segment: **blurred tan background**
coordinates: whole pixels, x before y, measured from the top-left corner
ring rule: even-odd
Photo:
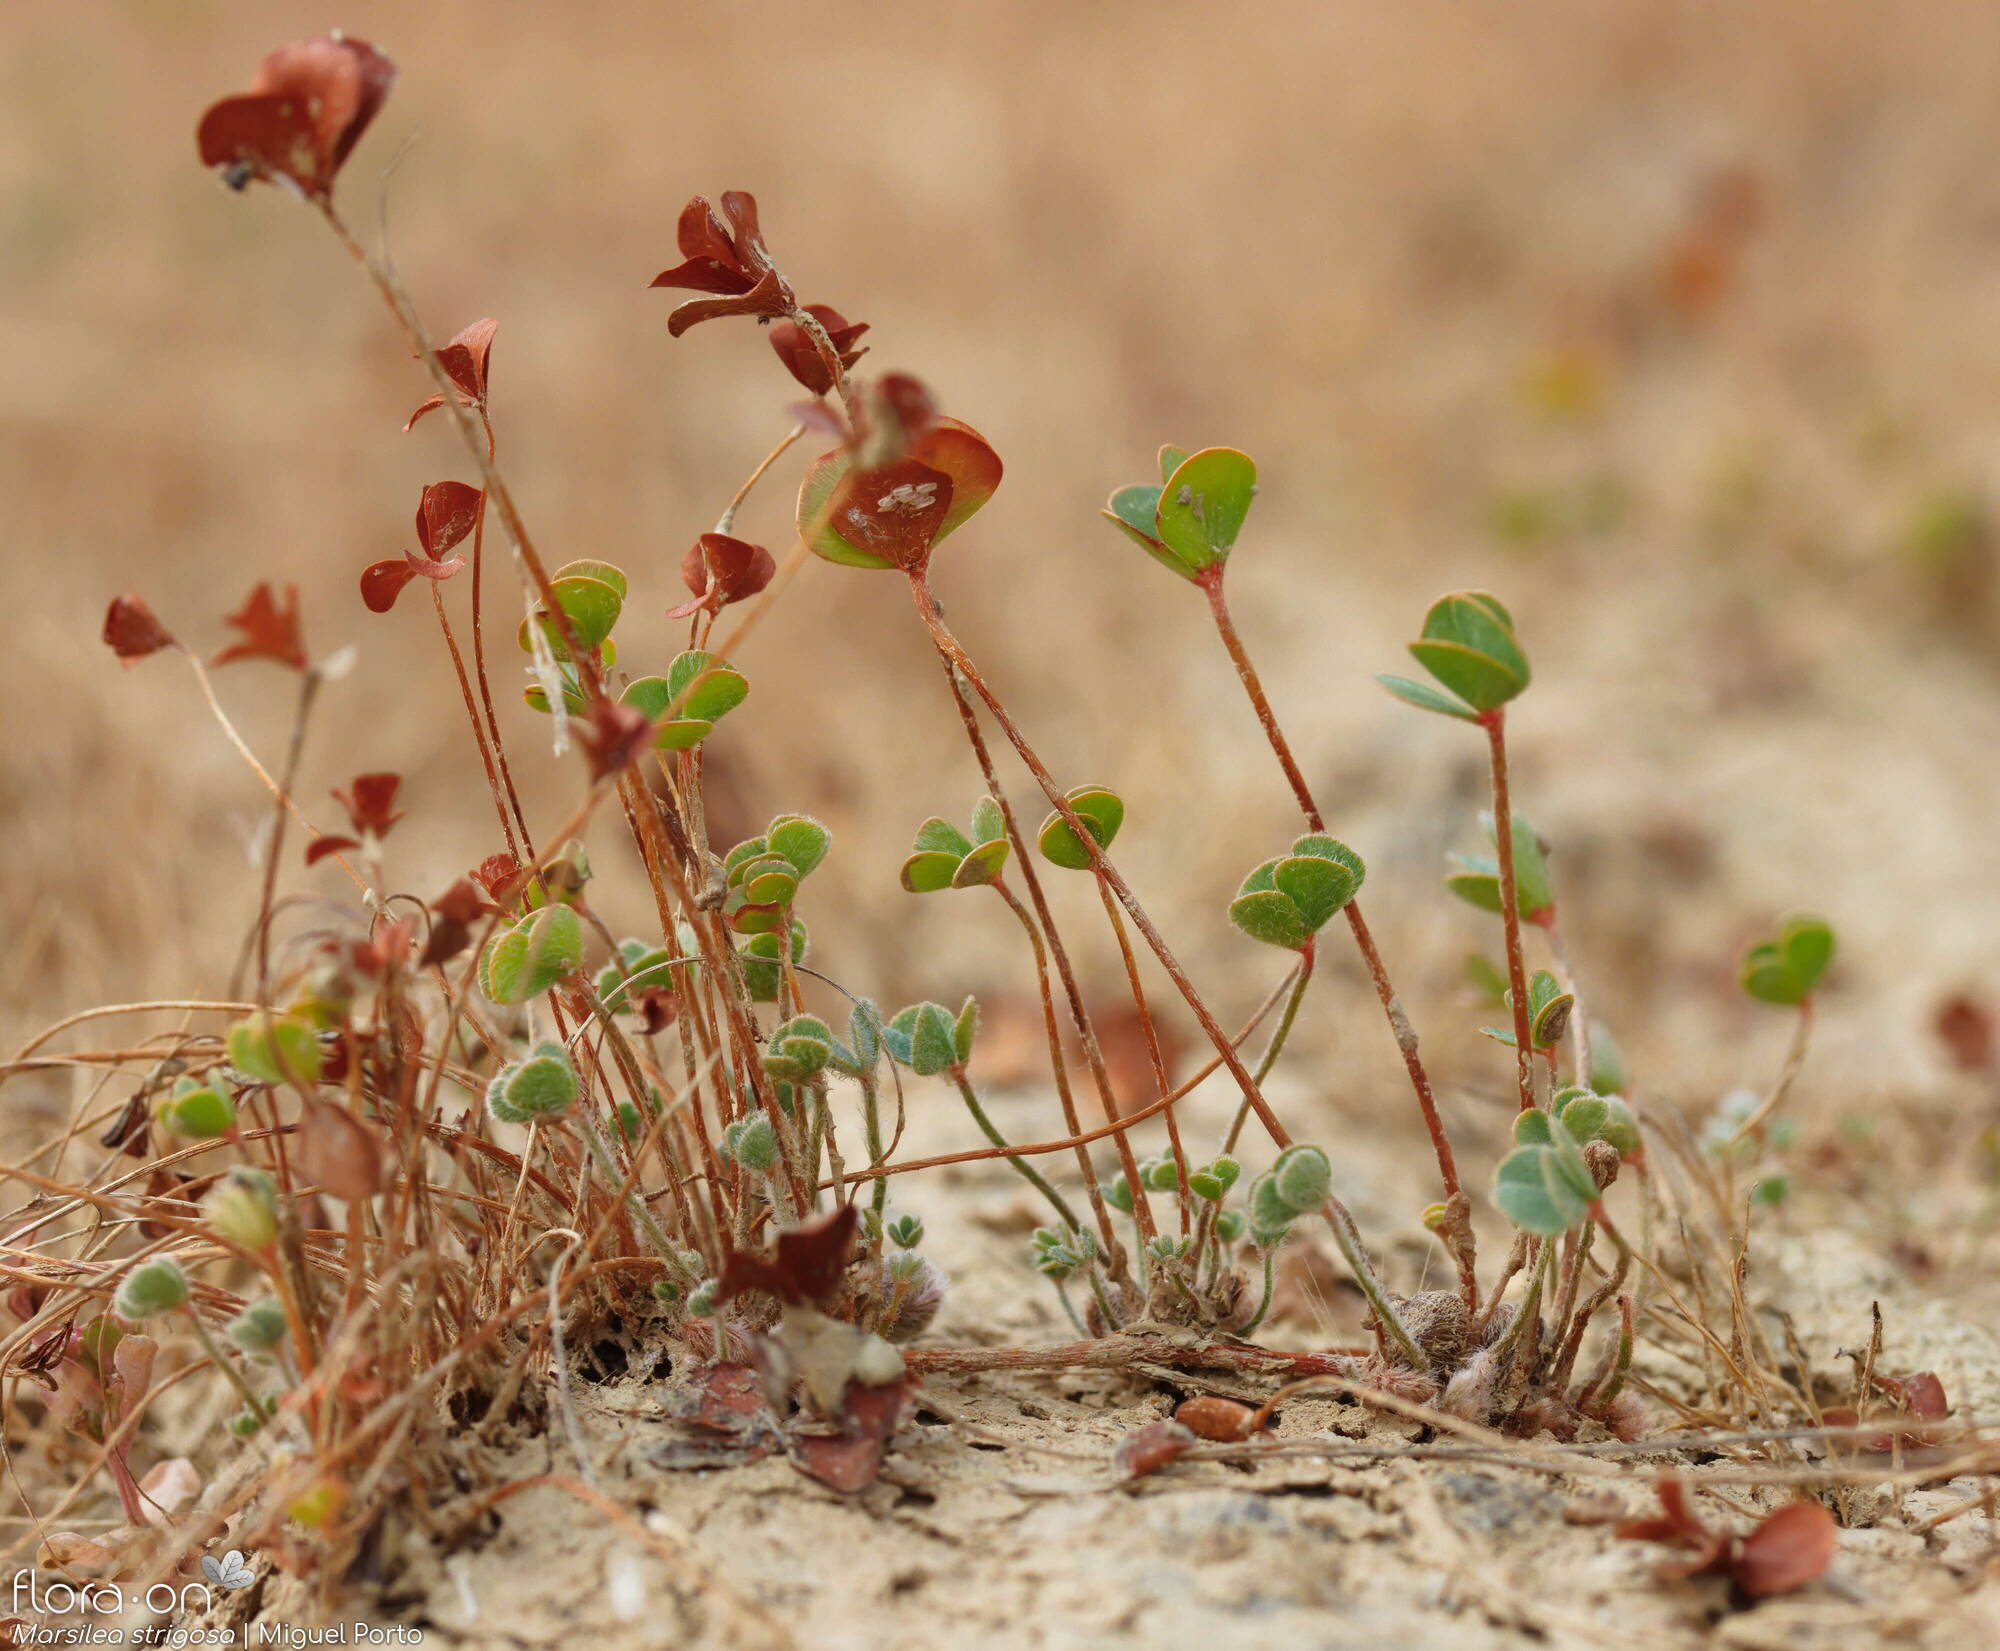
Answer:
[[[873,323],[867,367],[917,370],[1005,456],[1007,484],[937,565],[951,615],[1066,779],[1115,783],[1132,808],[1120,859],[1232,1016],[1262,997],[1282,961],[1230,932],[1222,910],[1242,872],[1289,840],[1294,816],[1197,600],[1096,518],[1111,487],[1147,476],[1158,443],[1242,445],[1261,461],[1261,497],[1231,569],[1233,603],[1337,830],[1370,860],[1370,913],[1460,1107],[1508,1080],[1460,989],[1460,960],[1495,934],[1438,886],[1444,850],[1472,846],[1482,778],[1475,735],[1397,706],[1372,685],[1441,589],[1487,584],[1514,606],[1538,681],[1515,715],[1518,801],[1551,840],[1577,963],[1653,1090],[1697,1100],[1774,1066],[1783,1026],[1733,995],[1736,951],[1786,907],[1822,908],[1845,940],[1816,1078],[1841,1105],[1934,1090],[1941,1067],[1928,1022],[1945,991],[1999,986],[1999,587],[1990,506],[2000,466],[2000,13],[1987,6],[1786,0],[1725,10],[1640,0],[1199,5],[227,5],[67,0],[0,11],[0,431],[9,687],[0,701],[3,1040],[89,1002],[221,993],[257,900],[246,858],[267,810],[171,656],[122,673],[96,639],[106,599],[129,587],[205,651],[255,579],[296,580],[312,648],[361,647],[311,732],[301,797],[325,821],[328,787],[368,768],[409,776],[391,872],[428,895],[498,844],[427,603],[372,617],[354,592],[362,565],[403,549],[421,484],[470,472],[443,420],[399,431],[427,386],[315,219],[271,189],[232,199],[194,162],[193,122],[275,43],[338,23],[393,55],[402,79],[342,180],[345,210],[372,239],[385,168],[390,246],[435,332],[498,316],[493,383],[503,462],[546,551],[622,562],[636,586],[620,642],[634,667],[665,663],[678,556],[785,426],[794,389],[748,323],[666,336],[675,211],[691,193],[748,188],[801,295]],[[836,856],[813,883],[816,964],[889,1001],[1026,987],[1007,917],[974,896],[907,898],[895,873],[919,819],[966,811],[978,786],[908,603],[895,580],[811,565],[741,657],[754,691],[716,743],[738,825],[803,807],[835,826]],[[1340,949],[1310,1017],[1314,1087],[1357,1098],[1394,1079],[1393,1053]],[[292,685],[272,666],[242,665],[217,678],[252,743],[276,760]],[[503,710],[545,830],[577,793],[504,676]],[[738,526],[783,553],[799,464],[788,458]],[[1060,890],[1107,995],[1115,960],[1080,878]],[[602,826],[595,841],[616,912],[626,855]],[[287,885],[335,896],[336,871],[303,872],[291,842]]]

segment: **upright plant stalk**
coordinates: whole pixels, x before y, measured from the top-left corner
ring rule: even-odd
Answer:
[[[1116,905],[1102,879],[1097,879],[1098,890],[1117,941],[1160,1098],[1168,1097],[1172,1087],[1156,1026],[1149,1007],[1129,937]],[[1164,1113],[1176,1178],[1182,1236],[1189,1234],[1192,1196],[1188,1180],[1189,1169],[1174,1106],[1169,1103]]]
[[[1521,940],[1503,706],[1482,713],[1479,719],[1489,738],[1500,900],[1508,968],[1521,1111],[1535,1108],[1527,986]]]
[[[1289,1037],[1316,965],[1317,947],[1315,938],[1309,937],[1305,946],[1300,949],[1300,961],[1295,970],[1279,1021],[1260,1058],[1254,1077],[1260,1088],[1273,1069]],[[1251,1110],[1246,1098],[1240,1102],[1222,1145],[1223,1154],[1233,1153]]]
[[[1052,992],[1046,948],[1032,915],[1006,885],[998,878],[992,885],[1019,922],[1029,942],[1034,959],[1053,1076],[1065,1122],[1073,1137],[1082,1133],[1061,1042],[1061,1032]],[[1122,1264],[1122,1249],[1116,1240],[1114,1226],[1086,1146],[1078,1143],[1075,1152],[1114,1278]]]
[[[1403,1061],[1437,1161],[1448,1213],[1440,1233],[1457,1266],[1468,1309],[1477,1301],[1475,1247],[1455,1161],[1420,1053],[1417,1034],[1393,986],[1357,898],[1343,907],[1349,930],[1364,962]],[[1274,754],[1312,832],[1324,831],[1324,818],[1284,734],[1258,674],[1234,624],[1224,593],[1225,562],[1217,562],[1200,577],[1214,623]],[[1268,1068],[1257,1075],[1260,1086]]]
[[[1108,1122],[1121,1125],[1122,1120],[1082,994],[1007,793],[1001,784],[983,733],[948,655],[940,654],[947,682],[988,791],[1001,813],[1004,828],[1046,942],[1048,957],[1054,964]],[[1108,1247],[1107,1264],[1117,1282],[1124,1267],[1123,1251],[1113,1236],[1094,1169],[1079,1148],[1093,1207],[1103,1227]],[[1129,1186],[1139,1186],[1139,1173],[1125,1127],[1119,1127],[1113,1139]],[[1062,1080],[1058,1081],[1059,1096],[1065,1096],[1065,1121],[1072,1135],[1081,1134],[1080,1123]],[[1026,926],[1045,980],[1042,945],[1034,922]],[[1144,1238],[1154,1236],[1149,1211],[1139,1221]],[[1016,900],[1008,897],[1018,917],[1026,917]],[[1061,1068],[1057,1036],[1057,1070]]]
[[[909,573],[913,599],[946,666],[955,668],[988,709],[1050,803],[1108,883],[1176,987],[1274,1142],[1282,1148],[1291,1144],[1290,1134],[1268,1105],[1241,1056],[1130,889],[1079,816],[946,623],[921,569]]]
[[[1054,1187],[1025,1159],[1012,1154],[1009,1144],[988,1115],[975,1089],[961,1069],[953,1069],[949,1074],[974,1121],[992,1144],[1001,1150],[1005,1162],[1042,1194],[1068,1229],[1078,1231],[1084,1230],[1073,1209]]]

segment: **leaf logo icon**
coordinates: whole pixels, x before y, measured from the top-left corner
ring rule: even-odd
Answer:
[[[247,1587],[254,1579],[254,1574],[249,1567],[243,1551],[233,1549],[226,1552],[219,1562],[211,1556],[202,1556],[201,1567],[203,1574],[211,1584],[233,1590]]]

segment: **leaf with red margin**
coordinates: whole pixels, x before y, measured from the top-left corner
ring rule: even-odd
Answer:
[[[1766,1517],[1742,1543],[1730,1567],[1735,1586],[1752,1598],[1764,1598],[1796,1591],[1823,1576],[1838,1548],[1838,1529],[1832,1514],[1818,1502],[1799,1501],[1780,1508]]]
[[[955,419],[941,418],[918,435],[902,464],[913,463],[948,480],[949,487],[936,490],[947,498],[944,510],[937,512],[928,543],[914,562],[895,560],[890,552],[906,555],[907,524],[897,524],[894,533],[878,519],[885,513],[879,504],[904,477],[896,473],[888,486],[871,489],[870,479],[890,477],[901,468],[896,464],[853,476],[853,454],[843,448],[824,455],[810,467],[802,483],[797,510],[798,530],[814,553],[832,562],[871,568],[923,566],[933,548],[978,510],[995,493],[1004,469],[997,454],[979,433]],[[863,513],[857,520],[846,513],[858,505]],[[885,542],[879,548],[869,535],[881,534]]]
[[[243,639],[217,652],[210,662],[217,666],[247,659],[266,659],[303,671],[309,664],[302,644],[297,587],[287,585],[283,602],[279,603],[268,582],[259,582],[240,609],[225,620],[243,633]]]
[[[716,1292],[717,1302],[725,1302],[748,1290],[762,1290],[785,1302],[825,1308],[839,1294],[859,1217],[855,1206],[847,1203],[836,1210],[777,1233],[773,1258],[753,1256],[731,1249],[726,1256]]]
[[[101,637],[127,669],[140,659],[164,648],[176,646],[176,639],[164,627],[146,602],[135,594],[128,593],[113,599],[107,610]]]
[[[877,469],[848,472],[837,485],[827,504],[830,528],[841,540],[870,559],[872,565],[911,569],[925,566],[953,501],[953,485],[949,476],[911,457]]]

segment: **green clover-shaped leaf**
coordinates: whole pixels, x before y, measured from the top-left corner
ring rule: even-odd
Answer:
[[[938,1003],[928,1001],[901,1009],[883,1029],[882,1040],[892,1058],[920,1076],[935,1076],[959,1064],[957,1017]]]
[[[1400,677],[1386,676],[1379,679],[1393,694],[1423,709],[1470,720],[1499,708],[1529,686],[1529,665],[1516,639],[1511,615],[1497,599],[1484,592],[1457,592],[1441,598],[1427,612],[1420,639],[1409,645],[1409,650],[1441,686],[1442,693]]]
[[[1742,989],[1758,1000],[1778,1006],[1797,1006],[1808,1000],[1832,958],[1836,943],[1832,929],[1823,919],[1802,913],[1783,920],[1774,940],[1754,946],[1746,953],[1741,966]]]
[[[537,910],[490,944],[481,962],[481,983],[487,997],[496,1004],[520,1004],[546,991],[581,964],[583,946],[582,923],[573,909],[557,903]]]
[[[1122,825],[1125,810],[1122,799],[1107,787],[1081,786],[1066,793],[1066,801],[1082,822],[1100,849],[1108,848]],[[1088,870],[1092,865],[1091,857],[1067,822],[1058,813],[1051,813],[1043,823],[1038,836],[1038,847],[1046,859],[1066,869]]]
[[[1296,838],[1289,855],[1263,863],[1246,877],[1229,909],[1230,920],[1253,938],[1290,949],[1299,949],[1356,895],[1365,877],[1365,866],[1360,857],[1335,838],[1317,833]]]
[[[578,642],[586,651],[601,652],[622,610],[624,597],[621,588],[598,577],[564,568],[551,580],[550,587]],[[560,662],[570,657],[562,631],[544,604],[538,608],[534,622],[541,626],[552,656]],[[530,621],[523,619],[516,638],[523,652],[533,652],[528,627]],[[604,568],[605,564],[572,564],[576,567]]]

